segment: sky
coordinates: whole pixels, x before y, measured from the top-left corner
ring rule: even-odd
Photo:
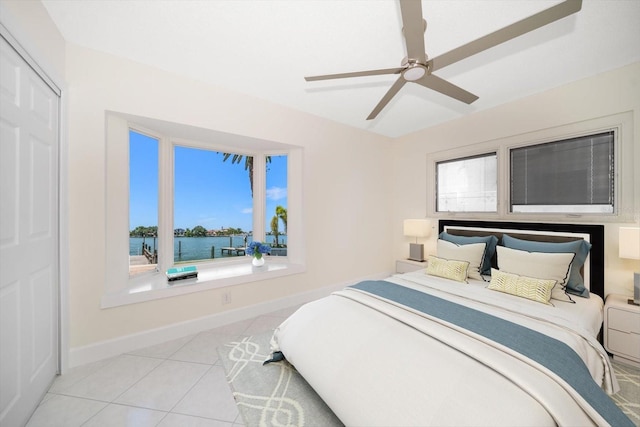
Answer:
[[[231,164],[231,157],[224,163],[222,153],[176,145],[174,152],[175,175],[174,190],[174,228],[192,229],[199,224],[208,230],[233,227],[248,231],[252,230],[252,200],[248,170],[244,170],[245,158],[238,164]],[[158,210],[158,144],[154,138],[130,131],[130,166],[130,185],[130,230],[140,226],[157,226]],[[270,222],[277,204],[287,208],[287,197],[286,156],[272,156],[272,162],[267,164],[267,183],[266,230],[270,230]]]

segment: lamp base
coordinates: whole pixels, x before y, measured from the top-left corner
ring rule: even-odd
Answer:
[[[421,262],[424,261],[424,245],[422,244],[414,243],[410,243],[410,252],[409,257],[408,259]]]
[[[640,305],[640,273],[635,272],[637,273],[634,273],[634,296],[633,301],[634,305]]]

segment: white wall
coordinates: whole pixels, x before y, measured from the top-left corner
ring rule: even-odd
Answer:
[[[61,86],[64,78],[65,58],[65,41],[40,1],[9,0],[0,0],[0,20],[12,33],[55,83]]]
[[[71,347],[75,348],[218,313],[375,274],[391,271],[391,210],[389,206],[390,186],[387,180],[370,179],[388,168],[392,140],[240,94],[209,86],[136,63],[74,45],[67,45],[67,74],[69,90],[69,151],[70,293]],[[223,307],[221,289],[107,309],[99,308],[104,288],[106,235],[105,230],[105,110],[109,110],[295,145],[304,146],[304,222],[306,229],[307,272],[284,278],[237,285],[232,288],[232,303]]]
[[[633,170],[622,184],[625,189],[629,189],[635,200],[628,208],[634,212],[625,212],[626,221],[633,221],[637,226],[640,222],[640,63],[628,66],[569,84],[548,91],[399,138],[394,143],[394,173],[395,179],[392,203],[396,208],[394,212],[394,257],[401,258],[407,256],[408,247],[406,239],[402,238],[401,219],[427,217],[431,215],[427,210],[427,200],[435,196],[427,184],[427,156],[431,153],[541,131],[626,112],[632,112],[633,118],[630,128],[622,130],[633,134],[625,142],[631,146],[632,160],[624,159]],[[618,228],[622,225],[629,226],[633,223],[605,222],[605,292],[633,295],[633,271],[640,271],[640,262],[618,259]],[[425,250],[435,254],[436,232],[425,243]],[[472,215],[457,215],[461,219],[474,219]],[[574,218],[556,222],[581,222]],[[534,216],[526,220],[537,220]],[[492,219],[507,220],[499,217]]]

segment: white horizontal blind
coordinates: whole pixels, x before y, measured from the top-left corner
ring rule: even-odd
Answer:
[[[436,212],[497,212],[497,156],[494,152],[477,156],[461,158],[436,163],[436,177],[437,185]]]
[[[510,172],[511,182],[510,191],[512,212],[599,213],[612,213],[614,206],[614,131],[608,131],[603,133],[517,148],[510,150]]]

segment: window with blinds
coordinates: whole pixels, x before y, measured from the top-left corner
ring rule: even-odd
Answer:
[[[510,149],[510,203],[512,212],[590,213],[614,213],[614,131],[606,131],[601,133],[558,141]]]

